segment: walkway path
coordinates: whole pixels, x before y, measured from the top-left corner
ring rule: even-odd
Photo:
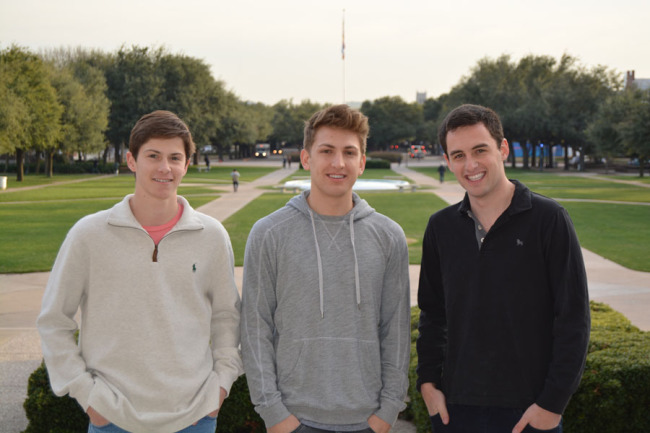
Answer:
[[[42,356],[38,334],[35,329],[35,321],[38,314],[42,295],[49,272],[25,274],[0,274],[0,433],[18,433],[27,426],[22,404],[26,396],[26,385],[28,376],[40,364]],[[632,271],[583,249],[587,271],[591,299],[607,303],[624,314],[639,328],[650,332],[650,273]],[[197,209],[222,221],[265,192],[260,187],[277,184],[284,178],[295,172],[296,168],[277,170],[250,183],[240,183],[239,191],[222,193],[219,198]],[[422,190],[437,194],[448,203],[458,203],[462,198],[465,191],[454,181],[441,184],[435,179],[417,172],[407,167],[394,165],[393,169],[419,185],[427,185],[433,188]],[[412,304],[416,305],[419,265],[410,265]],[[412,424],[400,421],[392,433],[414,433],[415,429]],[[412,162],[411,166],[438,165],[438,160]],[[238,267],[235,271],[238,287],[241,288],[242,268]],[[225,165],[236,165],[240,170],[245,164],[238,162]]]

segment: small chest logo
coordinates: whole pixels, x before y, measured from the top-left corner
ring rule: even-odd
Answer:
[[[516,245],[517,247],[521,247],[524,246],[524,242],[519,239],[516,239]]]
[[[192,272],[196,272],[196,264],[193,264],[192,267]]]

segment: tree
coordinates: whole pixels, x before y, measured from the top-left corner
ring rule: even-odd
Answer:
[[[401,97],[397,96],[391,97],[387,96],[372,101],[364,101],[360,111],[369,118],[370,132],[368,139],[368,148],[375,150],[387,150],[391,144],[396,144],[407,141],[409,142],[415,140],[418,130],[423,123],[423,115],[422,106],[415,103],[410,104],[405,102]]]
[[[17,164],[17,181],[22,181],[24,177],[24,157],[26,152],[30,150],[42,150],[55,146],[60,135],[60,119],[62,108],[58,102],[56,92],[50,81],[50,71],[45,63],[36,55],[13,45],[0,53],[0,70],[4,76],[2,82],[10,101],[15,104],[15,108],[6,109],[10,114],[8,119],[2,123],[9,125],[14,124],[18,120],[22,124],[22,128],[2,133],[5,142],[9,139],[16,140],[7,146],[10,153],[15,153]]]
[[[157,72],[158,61],[165,52],[161,49],[153,49],[134,46],[129,50],[123,47],[104,64],[106,68],[104,71],[108,87],[107,95],[111,103],[108,129],[106,135],[115,148],[115,162],[122,162],[122,157],[121,147],[129,141],[130,131],[141,116],[160,108],[160,94],[162,90],[164,80]]]
[[[643,91],[634,89],[625,92],[624,95],[629,101],[630,110],[627,117],[620,124],[620,132],[622,136],[622,141],[629,155],[636,155],[639,162],[639,176],[643,178],[644,174],[645,165],[650,158],[650,90]]]
[[[278,147],[284,145],[301,148],[303,141],[304,125],[314,113],[320,110],[325,106],[305,100],[296,106],[291,100],[281,100],[273,106],[274,113],[271,122],[273,131],[269,138]]]

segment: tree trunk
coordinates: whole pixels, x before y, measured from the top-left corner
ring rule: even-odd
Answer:
[[[532,151],[531,160],[531,167],[534,169],[536,166],[536,160],[537,154],[536,156],[537,147],[539,146],[535,145],[532,145],[534,146],[531,146]]]
[[[53,162],[54,150],[48,150],[47,153],[47,164],[46,162],[47,177],[52,178],[53,176]]]
[[[18,182],[22,182],[24,178],[24,152],[22,148],[17,148],[16,151],[16,181]]]
[[[568,148],[569,148],[568,144],[566,144],[563,146],[564,150],[564,170],[567,171],[570,169],[569,165]]]
[[[41,152],[39,151],[38,150],[35,154],[35,167],[34,174],[40,174],[41,162]]]
[[[516,168],[516,157],[515,153],[514,144],[510,142],[508,143],[510,150],[510,155],[512,159],[511,164],[512,169]]]
[[[522,147],[523,159],[523,168],[528,170],[529,166],[529,143],[527,139],[526,141]]]

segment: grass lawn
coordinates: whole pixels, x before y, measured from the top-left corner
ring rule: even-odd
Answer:
[[[589,250],[631,269],[650,272],[650,206],[570,202],[560,203],[567,209],[574,223],[581,245]]]
[[[43,174],[35,175],[25,175],[22,182],[16,182],[16,173],[0,173],[0,176],[7,176],[7,190],[10,190],[18,188],[33,186],[47,185],[57,182],[96,177],[99,175],[89,174],[58,175],[50,178]]]
[[[49,271],[65,235],[75,222],[84,216],[110,207],[128,194],[133,192],[134,178],[130,175],[111,176],[100,178],[96,176],[60,175],[53,178],[57,183],[86,178],[92,179],[83,182],[49,186],[31,190],[12,189],[0,194],[0,219],[3,225],[0,235],[0,273]],[[194,209],[218,197],[218,191],[211,189],[210,180],[222,177],[229,182],[229,170],[225,167],[220,167],[207,173],[196,173],[207,182],[195,182],[189,172],[183,183],[179,188],[179,194],[185,196]],[[251,181],[274,170],[275,168],[261,167],[250,170],[246,169],[242,176],[245,181]],[[25,179],[26,185],[50,184],[55,182],[42,182],[47,177],[27,175]]]
[[[70,227],[83,216],[109,207],[133,190],[133,176],[122,175],[94,179],[83,182],[64,185],[55,185],[33,190],[10,190],[0,194],[0,221],[4,222],[0,235],[0,273],[46,271],[50,269],[61,243]],[[567,208],[574,222],[582,245],[598,254],[632,269],[650,272],[650,206],[562,201],[562,205]],[[535,191],[556,198],[586,198],[638,202],[650,202],[650,190],[642,187],[583,177],[509,169],[509,176],[520,179]],[[427,193],[385,193],[367,192],[361,194],[374,208],[398,222],[403,228],[409,241],[410,262],[416,264],[420,262],[422,236],[430,215],[446,205],[437,196]],[[242,265],[246,240],[251,227],[257,220],[281,207],[292,197],[288,194],[266,193],[224,222],[231,236],[237,264]],[[219,194],[213,188],[221,183],[229,184],[230,167],[213,167],[210,172],[198,173],[192,166],[179,190],[195,208],[216,198]],[[241,167],[242,181],[250,181],[276,169],[272,167]],[[362,178],[381,178],[397,175],[390,170],[368,169]],[[417,167],[418,171],[437,178],[436,167]],[[62,181],[80,179],[77,175],[59,175],[54,180]],[[40,176],[26,176],[27,182],[41,182]],[[455,181],[453,174],[447,173],[446,180]],[[309,175],[301,170],[294,175]]]
[[[434,195],[429,193],[389,193],[372,192],[359,194],[373,207],[379,212],[393,219],[403,228],[409,244],[409,255],[411,264],[419,264],[421,259],[422,238],[430,215],[437,210],[446,206],[445,202]],[[226,220],[224,224],[231,237],[237,267],[243,265],[243,260],[246,241],[251,228],[256,221],[285,205],[293,195],[276,193],[266,193]]]

